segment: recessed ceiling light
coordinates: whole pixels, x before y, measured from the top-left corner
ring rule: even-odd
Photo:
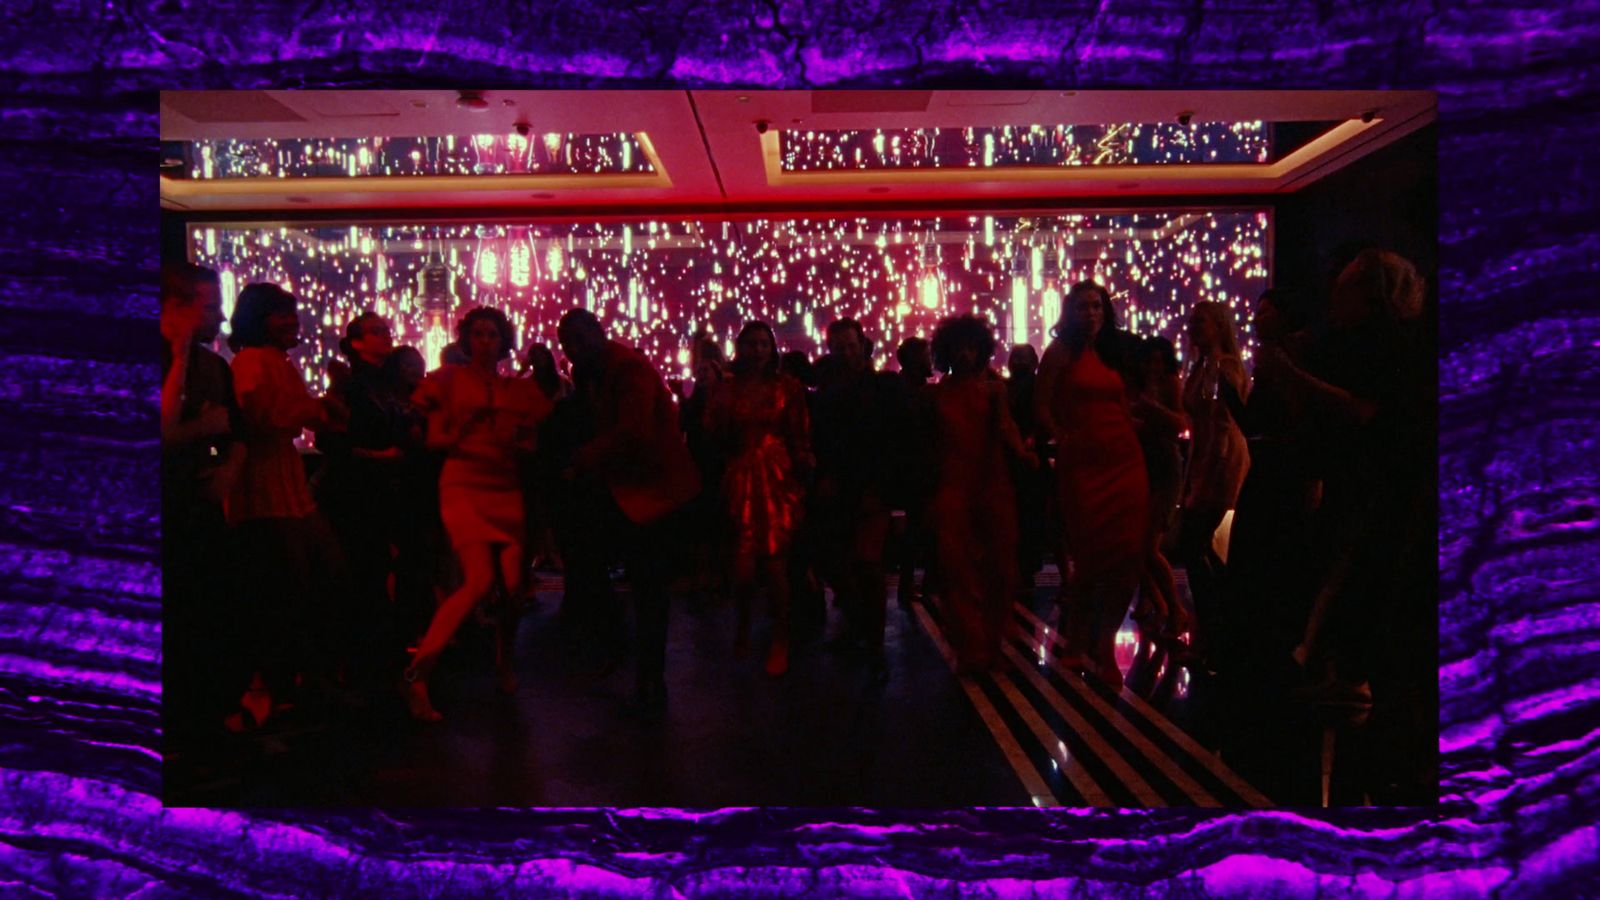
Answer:
[[[422,100],[412,100],[411,105],[416,108],[426,108],[428,105],[427,101]]]
[[[457,106],[477,112],[486,111],[489,107],[489,103],[480,93],[471,91],[461,91],[458,97]]]
[[[511,99],[503,99],[503,105],[507,107],[511,107],[515,106],[515,101]]]
[[[746,95],[741,95],[737,98],[737,102],[742,103],[747,103],[750,101],[750,97]]]

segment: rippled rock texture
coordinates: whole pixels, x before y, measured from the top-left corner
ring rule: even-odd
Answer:
[[[623,6],[405,1],[263,5],[115,1],[12,4],[1,34],[0,335],[0,580],[0,893],[27,896],[574,894],[676,896],[703,892],[1019,896],[1073,894],[1513,896],[1563,895],[1600,877],[1600,676],[1595,556],[1600,549],[1600,482],[1594,424],[1600,404],[1600,316],[1594,277],[1600,246],[1593,147],[1600,138],[1600,99],[1591,64],[1600,36],[1600,2],[1514,3],[935,2],[914,10],[879,2],[756,0],[721,12],[684,0]],[[1442,805],[1433,809],[1263,813],[970,811],[920,812],[733,810],[381,812],[167,810],[159,803],[160,595],[156,428],[157,88],[452,86],[955,86],[1432,87],[1441,95],[1440,581]]]

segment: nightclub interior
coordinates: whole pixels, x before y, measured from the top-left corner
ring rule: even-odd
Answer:
[[[554,91],[456,90],[163,92],[161,103],[164,802],[170,806],[725,807],[1347,807],[1433,804],[1438,782],[1436,403],[1437,217],[1435,95],[1425,91]]]

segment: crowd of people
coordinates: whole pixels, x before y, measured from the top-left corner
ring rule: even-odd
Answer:
[[[860,657],[875,680],[889,677],[884,645],[889,572],[898,570],[900,603],[937,602],[959,672],[979,673],[1001,664],[1014,601],[1027,595],[1048,557],[1059,566],[1063,664],[1119,687],[1114,638],[1130,610],[1142,633],[1187,661],[1244,671],[1261,657],[1290,658],[1304,671],[1308,699],[1362,705],[1386,691],[1413,692],[1436,676],[1410,641],[1432,641],[1431,359],[1418,326],[1424,286],[1413,265],[1387,251],[1365,250],[1339,269],[1325,310],[1289,292],[1267,291],[1253,315],[1259,350],[1251,373],[1227,308],[1198,302],[1188,316],[1183,366],[1171,341],[1124,330],[1111,292],[1089,280],[1073,286],[1044,349],[1012,346],[997,372],[995,329],[976,315],[953,316],[896,349],[897,371],[879,371],[870,331],[852,318],[830,323],[822,358],[784,351],[767,322],[747,322],[728,361],[709,334],[692,338],[692,379],[672,382],[583,308],[560,317],[557,354],[537,341],[523,347],[504,313],[484,306],[466,312],[441,367],[429,373],[415,348],[394,346],[388,322],[371,312],[349,321],[330,389],[313,396],[289,354],[300,342],[297,298],[271,283],[241,289],[227,335],[231,363],[213,350],[223,319],[217,274],[187,263],[168,266],[162,281],[165,630],[168,732],[257,729],[285,710],[398,691],[414,719],[439,720],[428,685],[460,626],[475,614],[495,631],[497,688],[517,691],[513,636],[536,568],[559,568],[565,585],[560,614],[584,672],[614,672],[631,654],[638,712],[663,713],[670,595],[725,595],[737,611],[731,650],[748,656],[758,597],[772,620],[761,669],[782,678],[797,647],[824,636],[829,587],[841,621],[831,646]],[[1188,573],[1196,617],[1178,591],[1174,566]],[[318,453],[301,454],[295,441],[309,429]],[[1225,561],[1216,536],[1232,511]]]

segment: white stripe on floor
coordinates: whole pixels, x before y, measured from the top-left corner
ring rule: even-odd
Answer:
[[[1189,753],[1250,806],[1256,808],[1270,808],[1272,803],[1220,761],[1217,757],[1151,707],[1133,691],[1123,687],[1119,695],[1121,699],[1146,718],[1184,750]],[[1021,604],[1013,605],[1043,633],[1048,633],[1050,643],[1065,647],[1059,635],[1031,610]],[[1076,679],[1066,679],[1083,697],[1095,697],[1095,692]]]
[[[1086,696],[1091,706],[1167,778],[1183,790],[1190,800],[1199,806],[1216,807],[1223,805],[1200,785],[1173,760],[1119,713],[1092,691],[1079,694]],[[1018,667],[1026,671],[1038,690],[1053,704],[1066,704],[1058,689],[1034,669],[1033,665],[1008,644],[1006,650]],[[1082,676],[1062,666],[1053,656],[1048,662],[1064,680],[1071,681]],[[1036,651],[1044,645],[1030,639],[1029,644]]]
[[[1009,763],[1037,807],[1056,807],[1062,805],[1022,748],[988,698],[971,678],[961,677],[959,682],[997,743]],[[915,608],[925,631],[929,634],[949,666],[954,667],[953,653],[922,604],[916,604]]]
[[[1117,778],[1134,793],[1140,803],[1148,807],[1162,807],[1168,804],[1089,723],[1060,695],[1059,691],[1044,678],[1008,643],[1004,648],[1005,655],[1034,685],[1050,705],[1087,744],[1092,752],[1101,759]]]

